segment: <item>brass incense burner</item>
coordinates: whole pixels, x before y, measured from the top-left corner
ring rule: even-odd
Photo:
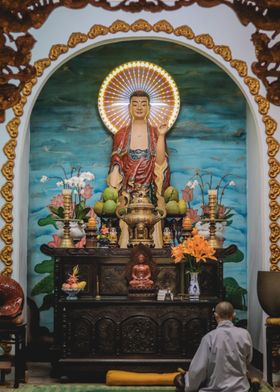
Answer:
[[[129,241],[128,248],[142,244],[149,247],[154,247],[153,233],[154,231],[154,225],[166,216],[166,212],[158,209],[152,203],[148,195],[148,188],[144,186],[138,186],[131,194],[131,198],[125,196],[126,205],[117,207],[116,215],[128,225],[129,237]]]

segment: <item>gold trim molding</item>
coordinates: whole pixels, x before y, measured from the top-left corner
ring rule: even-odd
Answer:
[[[131,24],[121,20],[117,20],[108,27],[100,24],[94,24],[86,34],[77,32],[71,34],[66,44],[57,44],[52,46],[47,57],[36,61],[34,65],[36,72],[36,76],[24,86],[19,103],[13,106],[15,117],[5,126],[10,139],[2,149],[8,160],[2,166],[1,171],[6,180],[0,191],[5,203],[0,210],[0,214],[5,223],[0,232],[0,236],[4,244],[0,252],[0,258],[5,267],[2,273],[6,275],[12,275],[13,229],[13,186],[17,139],[20,122],[20,118],[23,114],[28,97],[32,93],[32,89],[38,78],[42,76],[46,68],[53,62],[73,48],[97,37],[120,32],[135,32],[139,31],[172,34],[176,36],[195,41],[198,45],[202,45],[219,56],[231,66],[238,74],[253,96],[264,124],[264,128],[267,138],[269,173],[270,225],[270,255],[271,270],[280,271],[279,250],[277,243],[280,238],[280,227],[277,221],[280,214],[280,207],[277,199],[280,194],[280,185],[276,178],[280,171],[280,164],[275,157],[280,147],[279,143],[273,136],[277,128],[277,122],[268,115],[270,105],[268,100],[259,94],[260,86],[260,81],[256,78],[248,75],[248,67],[245,61],[232,58],[232,53],[229,47],[225,45],[216,45],[212,37],[208,34],[196,35],[189,26],[185,25],[174,27],[166,20],[161,20],[152,25],[144,19],[139,19]]]

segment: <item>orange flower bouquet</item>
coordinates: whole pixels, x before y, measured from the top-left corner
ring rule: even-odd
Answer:
[[[186,263],[188,272],[200,272],[201,267],[201,263],[207,261],[207,259],[218,260],[214,255],[215,254],[215,250],[208,242],[203,236],[199,235],[197,229],[193,229],[191,238],[190,237],[182,243],[172,248],[172,255],[175,263]]]

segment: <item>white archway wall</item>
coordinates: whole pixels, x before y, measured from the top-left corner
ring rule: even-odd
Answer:
[[[125,33],[108,34],[105,38],[101,36],[69,50],[67,54],[61,56],[46,69],[43,76],[39,78],[25,106],[19,129],[14,185],[14,245],[13,260],[14,276],[25,288],[26,284],[26,251],[27,205],[23,200],[28,193],[28,163],[27,159],[29,144],[27,136],[30,116],[33,106],[42,87],[54,70],[64,62],[78,53],[91,47],[114,39],[123,40],[139,38],[167,39],[186,45],[206,55],[227,71],[241,88],[251,109],[248,119],[248,151],[249,155],[248,168],[248,179],[252,178],[256,172],[256,160],[259,164],[258,181],[248,183],[248,195],[261,195],[257,210],[253,208],[253,203],[248,203],[248,231],[254,233],[249,240],[250,259],[256,256],[259,269],[269,269],[269,253],[268,180],[267,149],[265,138],[264,126],[254,99],[238,74],[230,65],[212,51],[194,42],[181,37],[164,33],[129,32]],[[94,23],[109,26],[118,19],[131,23],[140,18],[144,19],[152,24],[164,19],[168,21],[175,27],[182,25],[189,25],[196,35],[204,33],[210,34],[216,43],[229,46],[232,52],[233,58],[244,60],[250,65],[254,60],[254,49],[250,39],[253,27],[243,28],[236,16],[228,7],[222,6],[206,9],[195,6],[184,8],[178,11],[153,14],[146,12],[134,14],[122,12],[110,12],[89,6],[82,10],[72,10],[61,8],[53,13],[41,29],[31,31],[38,42],[33,51],[33,61],[47,57],[52,44],[66,44],[72,32],[78,32],[87,33]],[[250,298],[256,298],[254,269],[248,275],[251,282],[249,296],[249,319],[260,315],[260,306]],[[257,331],[252,330],[255,346],[260,349],[262,341]],[[1,150],[9,138],[5,131],[0,142]],[[273,107],[269,114],[277,120],[278,108]],[[7,122],[14,117],[13,112],[9,111],[7,117]],[[6,162],[6,157],[1,152],[1,163]],[[259,94],[266,95],[262,86]],[[6,180],[1,176],[1,184]]]

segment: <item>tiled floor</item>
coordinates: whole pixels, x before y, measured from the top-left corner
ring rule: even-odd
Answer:
[[[26,373],[26,382],[32,384],[44,384],[44,385],[48,384],[59,383],[59,380],[50,377],[51,364],[47,363],[37,362],[27,363],[28,370]],[[8,390],[13,387],[13,374],[8,374],[6,378],[5,386],[0,386],[0,391]],[[263,376],[259,371],[254,368],[250,368],[250,374],[259,378],[259,379]],[[280,392],[280,386],[274,388],[274,392]]]

